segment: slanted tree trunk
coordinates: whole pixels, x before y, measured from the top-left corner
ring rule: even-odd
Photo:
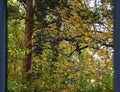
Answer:
[[[32,51],[31,53],[32,47],[32,42],[33,28],[33,24],[34,26],[33,21],[34,9],[32,8],[34,8],[33,4],[33,0],[26,0],[26,4],[25,2],[26,6],[26,12],[25,27],[25,49],[29,51],[25,54],[25,56],[23,64],[23,76],[24,80],[29,80],[31,73],[31,69],[32,55]]]

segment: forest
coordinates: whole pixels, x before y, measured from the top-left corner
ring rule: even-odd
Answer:
[[[7,0],[8,25],[7,30],[7,92],[113,92],[113,75],[114,71],[113,70],[113,1],[111,0]]]

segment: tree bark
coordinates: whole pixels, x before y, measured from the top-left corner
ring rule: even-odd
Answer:
[[[34,26],[33,21],[34,9],[32,8],[34,8],[33,4],[33,0],[26,0],[26,12],[25,27],[25,49],[29,52],[26,52],[25,57],[23,63],[23,76],[24,80],[29,80],[31,73],[31,69],[32,55],[32,51],[31,53],[32,47],[32,42],[33,28],[33,24]]]

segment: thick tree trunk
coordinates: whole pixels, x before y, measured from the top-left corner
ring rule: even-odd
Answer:
[[[27,51],[28,49],[28,51],[25,55],[24,62],[23,63],[23,67],[24,73],[23,71],[24,77],[23,76],[24,80],[29,80],[31,73],[31,69],[32,55],[32,51],[31,53],[32,47],[32,42],[33,28],[33,24],[34,26],[33,21],[34,10],[33,7],[33,0],[26,0],[26,12],[25,27],[25,47]]]

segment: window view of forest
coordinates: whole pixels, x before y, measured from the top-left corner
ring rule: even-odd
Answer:
[[[7,92],[113,92],[113,31],[113,0],[7,0],[8,22],[7,43],[8,41],[7,48],[7,80]]]

